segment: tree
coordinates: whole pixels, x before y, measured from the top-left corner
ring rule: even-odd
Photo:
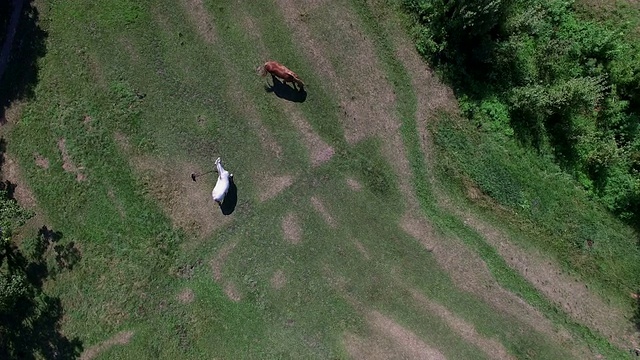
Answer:
[[[69,340],[59,332],[59,322],[63,314],[63,310],[60,299],[47,295],[43,290],[43,283],[51,276],[52,272],[47,265],[45,255],[55,237],[51,234],[58,234],[56,242],[60,237],[59,233],[52,232],[44,226],[36,237],[25,241],[26,249],[19,249],[12,240],[13,231],[31,217],[33,213],[20,207],[15,200],[9,197],[6,190],[2,189],[0,195],[0,359],[33,359],[37,358],[56,359],[76,358],[82,349],[79,339]]]

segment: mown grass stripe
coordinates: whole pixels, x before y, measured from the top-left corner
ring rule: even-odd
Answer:
[[[368,6],[359,0],[350,0],[358,11],[375,43],[388,75],[394,85],[396,92],[398,104],[397,110],[403,123],[401,127],[401,131],[412,169],[414,187],[422,209],[427,217],[445,232],[455,234],[480,255],[500,285],[517,294],[534,307],[538,309],[556,324],[563,324],[575,335],[606,356],[617,358],[624,356],[622,352],[601,336],[593,333],[589,328],[572,320],[569,315],[553,304],[515,270],[510,267],[491,245],[487,243],[478,233],[468,228],[460,219],[437,206],[434,199],[427,175],[427,170],[421,148],[415,116],[416,102],[414,91],[409,85],[410,79],[407,71],[394,55],[393,47]],[[510,341],[507,345],[512,351],[520,351],[523,349],[515,349]]]

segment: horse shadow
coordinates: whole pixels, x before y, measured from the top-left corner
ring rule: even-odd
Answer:
[[[229,215],[233,213],[236,207],[237,203],[237,188],[233,179],[233,177],[231,177],[228,191],[220,207],[221,210],[224,215]]]
[[[305,101],[307,96],[307,92],[303,89],[297,89],[287,85],[276,77],[272,75],[273,85],[265,85],[265,90],[268,94],[272,92],[278,97],[289,101],[301,103]]]

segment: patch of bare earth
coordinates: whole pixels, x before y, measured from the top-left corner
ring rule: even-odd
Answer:
[[[18,163],[5,153],[0,156],[2,159],[2,165],[0,169],[0,180],[7,181],[15,186],[13,194],[15,199],[21,207],[34,211],[34,216],[29,219],[24,225],[17,228],[13,235],[13,239],[16,244],[20,244],[23,240],[33,236],[33,234],[45,224],[48,223],[43,211],[38,206],[35,196],[30,188],[26,185],[26,181],[23,175],[22,170]]]
[[[195,295],[192,289],[188,288],[186,288],[178,294],[178,297],[177,297],[180,302],[184,304],[188,304],[192,303],[195,298]]]
[[[347,184],[351,189],[355,191],[359,191],[362,189],[362,185],[356,180],[351,178],[347,178],[346,180]]]
[[[34,158],[35,164],[39,167],[44,169],[48,169],[50,165],[49,160],[41,155],[36,153],[34,153]]]
[[[215,184],[216,173],[208,177],[200,176],[195,183],[191,178],[190,174],[205,172],[194,164],[186,162],[174,163],[169,163],[156,158],[139,156],[132,159],[133,167],[140,173],[147,192],[160,203],[163,209],[175,225],[180,227],[203,238],[209,235],[219,228],[231,221],[231,217],[223,215],[219,207],[212,199],[211,192]]]
[[[318,211],[327,224],[331,227],[334,228],[338,225],[336,221],[331,215],[326,208],[323,203],[320,199],[314,196],[310,198],[310,200],[315,210]]]
[[[214,279],[217,282],[221,282],[223,277],[222,276],[222,270],[225,262],[228,257],[235,247],[239,241],[234,241],[223,245],[214,258],[210,262],[210,266],[212,270]]]
[[[224,291],[228,298],[235,302],[237,302],[241,300],[242,299],[242,295],[236,287],[234,283],[229,281],[227,281],[224,286]]]
[[[124,207],[120,201],[119,201],[114,192],[113,188],[110,188],[107,193],[107,194],[110,199],[114,204],[119,213],[120,217],[124,219],[126,217],[126,213]]]
[[[133,63],[137,64],[140,60],[140,56],[139,52],[131,40],[125,37],[123,37],[119,39],[120,46],[125,49],[126,52]]]
[[[413,297],[419,304],[423,306],[429,311],[436,314],[447,323],[447,325],[457,333],[465,340],[481,349],[490,359],[510,360],[515,358],[509,354],[507,350],[502,343],[494,339],[486,338],[478,333],[473,325],[468,323],[451,312],[445,307],[430,300],[416,290],[411,291]]]
[[[273,275],[270,280],[271,285],[274,289],[278,290],[282,288],[286,285],[287,280],[284,272],[282,269],[278,269]]]
[[[25,184],[24,178],[22,176],[22,172],[17,162],[16,162],[10,157],[5,154],[3,154],[4,160],[1,169],[1,175],[2,179],[6,180],[15,185],[14,193],[13,195],[17,202],[23,207],[30,209],[35,209],[37,206],[35,197],[30,189]]]
[[[183,6],[190,18],[197,31],[206,42],[210,44],[214,43],[217,37],[214,25],[211,16],[206,9],[203,3],[203,0],[180,0]]]
[[[297,216],[293,213],[288,213],[282,220],[282,228],[285,240],[292,244],[296,244],[300,243],[302,236],[302,230]]]
[[[130,142],[128,138],[125,134],[119,132],[115,132],[114,135],[114,139],[116,143],[120,148],[120,149],[126,153],[129,153],[131,150],[131,146]]]
[[[390,340],[385,338],[380,335],[368,337],[361,337],[357,335],[349,333],[346,333],[343,339],[344,345],[350,357],[355,360],[405,360],[406,356],[396,348],[397,346]]]
[[[79,182],[86,180],[86,175],[82,173],[83,167],[77,167],[73,162],[67,150],[66,145],[66,139],[63,138],[58,141],[58,147],[61,153],[63,162],[62,166],[65,171],[76,175],[76,180]]]
[[[128,344],[134,334],[133,331],[124,331],[115,335],[111,338],[89,348],[82,353],[79,360],[90,360],[96,358],[101,353],[115,345],[124,345]]]
[[[357,250],[361,253],[366,260],[369,260],[370,258],[369,252],[367,250],[362,243],[355,239],[353,239],[354,245],[355,245]]]
[[[459,213],[465,220],[465,224],[484,236],[487,241],[493,246],[510,266],[515,269],[550,300],[560,307],[577,321],[603,334],[610,342],[623,349],[638,347],[638,333],[623,312],[619,309],[611,305],[597,294],[589,290],[583,282],[576,278],[563,272],[560,266],[540,252],[526,251],[520,248],[504,233],[468,213]]]
[[[282,105],[287,115],[303,138],[311,159],[312,166],[316,167],[330,160],[335,153],[333,148],[329,145],[316,133],[300,111],[295,105],[289,102],[283,102]]]
[[[345,133],[348,142],[353,144],[369,136],[384,134],[399,127],[395,112],[395,96],[390,85],[382,71],[371,40],[364,35],[360,22],[351,9],[340,3],[332,2],[330,6],[320,6],[311,2],[290,0],[276,0],[278,5],[296,41],[302,48],[306,56],[313,64],[314,69],[326,80],[325,85],[341,99],[340,103]],[[319,19],[319,25],[326,26],[328,33],[340,35],[323,36],[321,32],[313,32],[307,22]],[[348,64],[348,70],[338,73],[337,69],[344,64]],[[334,56],[330,59],[327,54]]]
[[[258,195],[260,201],[263,202],[275,197],[280,193],[293,184],[293,176],[289,175],[280,175],[266,174],[262,173],[257,175],[255,179],[255,183],[259,185],[260,192]]]

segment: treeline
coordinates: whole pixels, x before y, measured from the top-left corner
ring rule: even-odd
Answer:
[[[578,15],[573,1],[549,0],[402,0],[402,4],[413,20],[418,49],[454,88],[464,113],[479,128],[501,137],[514,137],[524,145],[535,147],[542,155],[551,154],[564,170],[570,173],[591,193],[622,219],[636,225],[640,222],[640,49],[634,17],[595,21]]]

